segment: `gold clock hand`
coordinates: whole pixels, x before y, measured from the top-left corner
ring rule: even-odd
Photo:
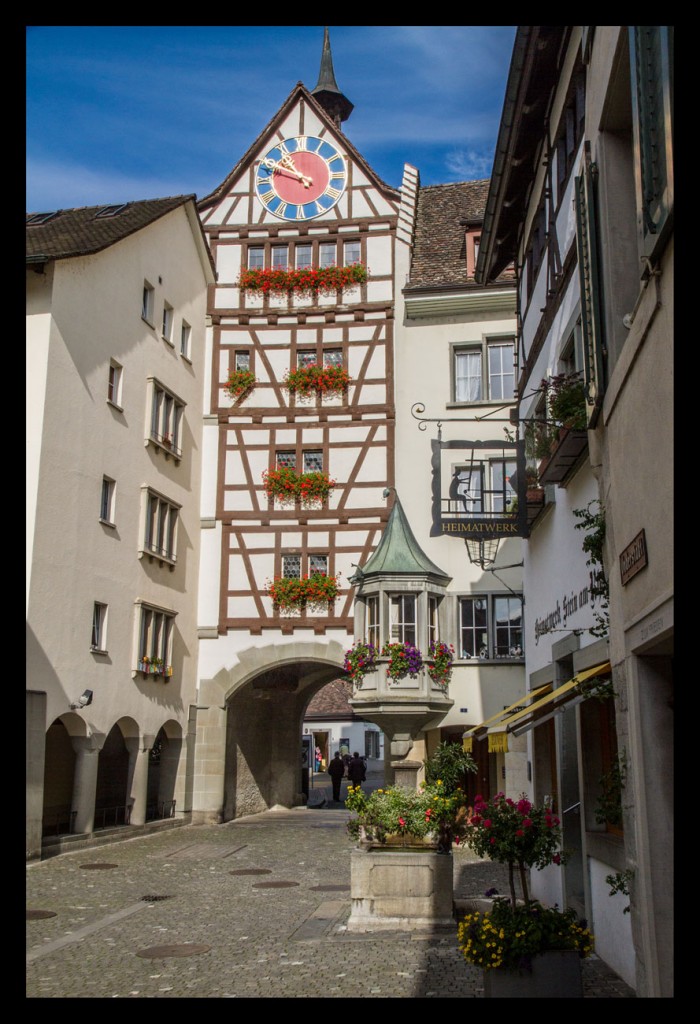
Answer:
[[[293,174],[301,181],[304,187],[308,188],[313,182],[312,178],[299,172],[290,156],[286,155],[279,161],[275,161],[270,158],[261,159],[261,164],[267,168],[273,170],[287,171]]]

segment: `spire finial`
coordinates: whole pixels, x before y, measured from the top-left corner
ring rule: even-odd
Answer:
[[[312,94],[333,120],[337,127],[340,128],[341,123],[347,119],[352,111],[354,106],[341,92],[335,79],[328,27],[324,28],[324,40],[318,81],[312,92]]]

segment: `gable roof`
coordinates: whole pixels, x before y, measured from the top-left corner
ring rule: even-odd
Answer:
[[[173,197],[138,201],[127,203],[113,216],[96,217],[108,204],[60,210],[47,221],[26,226],[26,259],[28,263],[34,263],[93,254],[101,251],[149,225],[170,212],[195,200],[194,194]],[[214,267],[204,234],[199,223],[199,231],[213,274]]]
[[[347,150],[353,161],[357,163],[375,186],[389,197],[396,200],[400,199],[400,191],[384,183],[367,163],[343,132],[337,129],[327,112],[302,83],[298,82],[282,106],[271,119],[225,179],[210,193],[198,201],[198,210],[206,209],[215,205],[223,199],[236,179],[242,175],[259,153],[265,138],[270,135],[277,123],[285,118],[293,106],[301,100],[305,101],[326,124],[335,141]]]
[[[311,699],[304,715],[304,720],[315,719],[321,720],[325,719],[360,720],[360,717],[348,702],[353,694],[353,685],[351,680],[338,678],[330,682],[324,687]]]
[[[461,222],[468,220],[480,223],[484,215],[490,180],[480,180],[421,187],[418,192],[414,241],[409,283],[404,290],[419,287],[454,284],[464,286],[466,281],[465,225]]]

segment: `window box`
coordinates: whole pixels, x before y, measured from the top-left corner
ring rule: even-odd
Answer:
[[[559,433],[549,457],[540,462],[538,474],[540,484],[562,484],[566,479],[581,456],[588,449],[588,436],[586,430],[561,427]]]
[[[298,577],[279,577],[267,584],[266,592],[278,609],[303,609],[309,604],[317,606],[322,605],[329,605],[335,601],[339,593],[338,577],[330,576],[320,572],[315,572],[302,578]]]
[[[299,500],[304,508],[311,508],[325,501],[335,486],[335,480],[331,479],[328,474],[318,471],[297,474],[294,470],[288,467],[282,467],[274,470],[266,470],[263,475],[263,481],[266,495],[270,498],[277,498],[283,503],[294,503]]]
[[[237,284],[241,291],[265,294],[328,295],[364,283],[369,275],[367,269],[362,263],[356,263],[349,266],[339,267],[333,265],[316,268],[282,269],[272,268],[268,269],[252,268],[241,271]]]
[[[333,364],[321,366],[317,364],[308,364],[287,372],[283,383],[290,393],[306,396],[313,391],[320,395],[342,393],[347,389],[351,379],[349,373],[341,366]]]
[[[162,676],[165,678],[171,678],[173,673],[173,669],[171,665],[166,665],[162,660],[157,658],[152,660],[146,656],[138,661],[138,671],[146,675]]]
[[[253,388],[257,381],[255,375],[252,371],[245,369],[236,369],[231,371],[227,382],[224,388],[227,393],[232,399],[237,400],[241,399],[247,396]]]

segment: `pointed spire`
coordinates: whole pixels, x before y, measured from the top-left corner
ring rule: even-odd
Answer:
[[[312,94],[333,120],[337,127],[350,116],[354,106],[341,92],[336,82],[334,73],[328,28],[324,26],[324,38],[319,77],[318,81],[312,92]]]
[[[372,576],[382,574],[401,574],[413,577],[424,577],[428,576],[445,585],[452,578],[430,560],[420,547],[411,529],[400,501],[397,495],[385,530],[377,547],[361,570],[361,578],[365,581]]]

